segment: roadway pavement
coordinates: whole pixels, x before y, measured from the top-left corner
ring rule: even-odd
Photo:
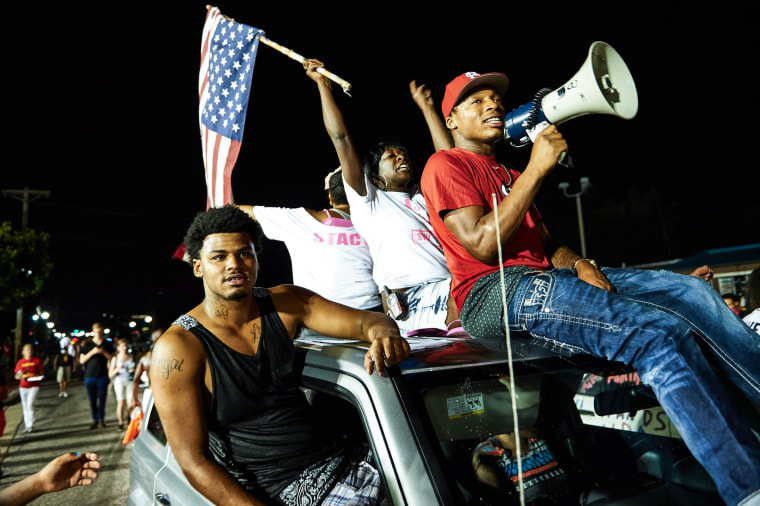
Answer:
[[[48,462],[59,455],[67,452],[88,451],[96,452],[102,465],[98,479],[90,486],[75,488],[43,496],[28,504],[36,506],[61,505],[125,505],[128,497],[130,444],[122,446],[123,431],[118,429],[115,410],[116,403],[113,391],[110,387],[106,408],[106,428],[90,429],[91,420],[87,395],[82,379],[72,379],[67,390],[69,397],[58,397],[59,389],[54,376],[46,370],[46,377],[42,383],[35,407],[36,421],[32,433],[25,433],[21,406],[16,387],[11,391],[5,403],[6,428],[0,440],[0,463],[3,473],[0,483],[0,490],[39,470]],[[6,372],[6,379],[13,377]],[[18,383],[10,379],[9,384]]]

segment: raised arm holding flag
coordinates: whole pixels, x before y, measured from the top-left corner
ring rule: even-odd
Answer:
[[[207,209],[234,203],[231,185],[231,175],[239,154],[243,137],[245,118],[251,90],[252,75],[259,44],[263,42],[294,60],[304,62],[306,58],[292,50],[274,42],[264,36],[263,30],[237,22],[223,15],[217,7],[207,5],[207,14],[202,34],[201,59],[199,78],[199,122],[207,192]],[[324,69],[319,69],[324,76],[340,85],[347,94],[351,87],[351,83]],[[181,244],[171,257],[185,261],[185,245]]]

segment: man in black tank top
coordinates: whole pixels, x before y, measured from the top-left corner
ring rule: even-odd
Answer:
[[[385,375],[385,367],[397,364],[409,355],[409,347],[391,318],[381,313],[357,310],[333,303],[303,288],[287,284],[267,289],[255,287],[258,269],[256,254],[263,236],[259,225],[236,206],[226,206],[198,214],[185,235],[185,244],[192,262],[194,275],[203,281],[204,301],[177,320],[156,343],[151,358],[150,378],[155,402],[173,452],[188,481],[214,504],[290,504],[297,497],[300,504],[319,504],[346,483],[366,491],[366,504],[377,504],[380,483],[376,471],[363,462],[360,474],[348,464],[353,450],[322,440],[314,427],[308,404],[300,391],[301,371],[296,364],[293,340],[299,327],[307,327],[324,335],[371,342],[364,364],[368,374]],[[273,426],[271,419],[286,420]]]

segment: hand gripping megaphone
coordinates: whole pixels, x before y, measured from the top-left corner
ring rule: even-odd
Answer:
[[[548,88],[540,90],[532,101],[509,112],[505,118],[504,137],[514,146],[522,146],[534,141],[536,136],[550,124],[559,124],[570,119],[587,114],[605,114],[630,119],[636,115],[638,108],[638,100],[636,88],[632,77],[622,58],[611,46],[604,42],[598,41],[591,45],[585,62],[576,74],[562,86],[552,91]]]

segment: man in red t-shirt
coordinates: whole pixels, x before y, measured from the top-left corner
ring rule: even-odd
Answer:
[[[535,136],[529,162],[520,175],[506,169],[494,160],[496,142],[503,139],[506,112],[500,99],[509,86],[506,75],[466,73],[449,82],[441,107],[456,148],[432,154],[424,170],[421,182],[432,226],[443,247],[453,278],[452,288],[464,329],[470,336],[505,345],[505,320],[509,329],[569,349],[629,364],[652,390],[696,458],[710,474],[727,505],[760,497],[760,445],[740,413],[756,413],[760,405],[760,349],[757,345],[757,334],[734,315],[715,290],[699,278],[663,271],[600,267],[593,261],[552,240],[533,202],[545,178],[552,172],[568,145],[555,125],[550,125]],[[744,396],[729,395],[724,386],[727,380]],[[531,445],[528,455],[545,451],[541,445]],[[502,286],[499,265],[500,250],[505,274]],[[709,280],[710,270],[704,266],[704,277]]]
[[[439,151],[430,157],[422,176],[421,187],[429,207],[431,223],[444,249],[449,267],[453,275],[452,290],[465,330],[475,336],[494,333],[494,329],[480,329],[480,318],[470,318],[469,330],[466,316],[479,308],[469,308],[464,302],[479,279],[499,271],[497,235],[493,198],[497,201],[498,217],[508,294],[511,295],[523,273],[533,270],[545,271],[552,267],[572,267],[577,269],[578,277],[593,285],[610,290],[612,286],[593,261],[582,259],[569,248],[553,240],[533,202],[542,181],[554,168],[561,153],[567,151],[567,143],[555,126],[549,126],[536,137],[529,162],[522,174],[504,167],[495,158],[495,143],[502,138],[505,112],[500,97],[508,89],[509,79],[503,74],[495,73],[487,74],[467,73],[458,77],[447,86],[442,108],[446,124],[454,139],[455,149]],[[491,323],[499,328],[501,319],[497,312]],[[495,314],[488,308],[488,315]]]

